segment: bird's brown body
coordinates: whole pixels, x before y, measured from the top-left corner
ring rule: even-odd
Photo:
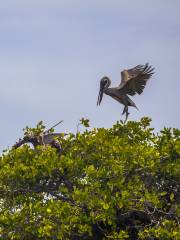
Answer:
[[[97,105],[100,105],[103,95],[103,93],[110,96],[120,103],[124,105],[124,109],[122,114],[126,113],[126,119],[127,121],[128,113],[128,106],[130,106],[134,107],[138,109],[135,104],[129,97],[128,95],[132,96],[136,94],[140,94],[142,93],[148,79],[152,76],[153,72],[153,68],[147,64],[143,65],[138,65],[132,69],[124,70],[121,73],[121,82],[119,86],[117,87],[110,88],[111,80],[107,77],[103,77],[100,82],[100,89],[98,98]]]
[[[124,105],[135,107],[137,108],[135,104],[127,95],[123,94],[120,95],[119,92],[119,90],[115,88],[109,88],[104,91],[105,94],[110,96],[120,103]]]
[[[39,136],[26,136],[22,139],[19,139],[19,141],[15,143],[13,147],[16,148],[20,147],[21,146],[26,143],[31,143],[35,149],[38,145],[49,145],[57,149],[60,154],[62,150],[60,144],[56,138],[61,138],[66,134],[60,133],[46,133],[48,134],[43,134]]]

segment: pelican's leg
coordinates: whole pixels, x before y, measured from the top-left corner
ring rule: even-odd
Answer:
[[[128,113],[128,106],[125,106],[124,112],[126,113],[126,117],[124,123],[126,123],[128,116],[130,113]]]
[[[123,115],[126,111],[126,106],[124,106],[124,108],[122,114]]]

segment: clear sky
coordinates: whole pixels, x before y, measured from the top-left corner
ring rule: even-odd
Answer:
[[[90,119],[92,127],[109,127],[118,120],[123,119],[122,114],[123,106],[109,97],[104,95],[101,107],[96,106],[97,97],[99,89],[99,80],[105,75],[110,77],[114,86],[118,85],[120,80],[120,70],[148,62],[155,67],[155,75],[148,83],[142,95],[132,97],[140,111],[130,108],[130,119],[137,120],[146,115],[153,119],[152,125],[157,131],[165,127],[180,127],[180,109],[179,104],[180,78],[179,74],[180,64],[180,0],[174,0],[90,0],[6,0],[0,2],[0,81],[1,85],[0,102],[1,109],[0,140],[0,150],[4,149],[13,144],[23,134],[22,130],[26,125],[33,127],[41,120],[49,127],[63,118],[64,123],[57,127],[56,131],[76,131],[76,126],[79,120],[83,117]]]

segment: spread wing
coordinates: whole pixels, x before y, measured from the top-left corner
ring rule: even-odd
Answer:
[[[136,93],[141,94],[143,91],[147,82],[153,74],[154,72],[153,73],[154,68],[153,68],[147,63],[144,65],[138,65],[135,67],[131,69],[125,70],[121,72],[121,82],[118,88],[122,93],[127,94],[132,96],[136,94]]]

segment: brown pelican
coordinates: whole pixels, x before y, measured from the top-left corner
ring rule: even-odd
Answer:
[[[15,149],[26,143],[31,143],[35,149],[38,145],[49,145],[57,149],[60,154],[62,151],[60,144],[56,138],[61,138],[67,134],[59,133],[49,133],[47,134],[43,134],[39,136],[26,136],[22,139],[18,139],[20,140],[13,145],[13,146]]]
[[[101,79],[100,84],[99,97],[98,95],[97,105],[100,105],[104,93],[110,96],[119,102],[124,105],[124,109],[122,113],[122,114],[126,113],[126,117],[125,121],[126,121],[129,114],[128,111],[128,106],[130,106],[134,107],[138,109],[135,104],[129,97],[128,95],[134,96],[136,93],[140,94],[142,93],[148,79],[152,76],[154,68],[153,68],[147,63],[144,65],[138,65],[132,69],[124,70],[121,73],[121,82],[119,86],[117,87],[110,88],[109,86],[111,85],[111,80],[106,76]]]
[[[49,145],[57,149],[60,154],[62,151],[60,144],[57,139],[57,138],[61,138],[68,134],[62,133],[52,133],[51,131],[58,125],[63,122],[62,120],[60,121],[54,125],[49,129],[38,135],[36,135],[32,132],[31,131],[28,135],[26,134],[23,138],[23,139],[20,138],[13,146],[15,149],[26,143],[31,143],[35,149],[38,145]]]

